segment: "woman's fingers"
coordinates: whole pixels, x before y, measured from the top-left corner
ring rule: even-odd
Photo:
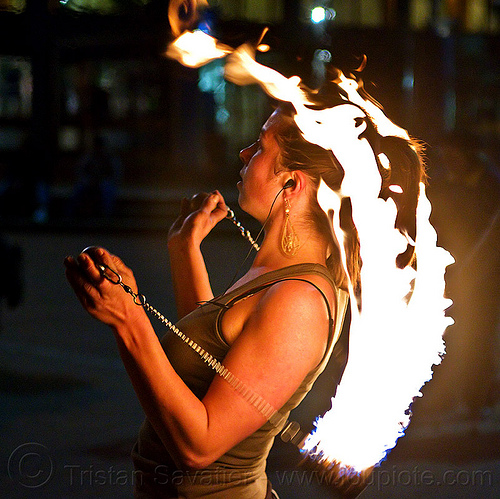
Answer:
[[[217,209],[221,211],[225,218],[227,216],[228,208],[222,195],[219,191],[215,191],[215,194],[218,196]]]
[[[196,211],[200,209],[203,205],[206,200],[206,199],[211,195],[205,192],[200,192],[191,197],[190,204],[191,211]]]
[[[95,259],[90,256],[87,252],[83,252],[78,255],[77,260],[81,270],[88,278],[92,282],[96,284],[102,282],[103,278],[101,271],[97,266]]]
[[[118,284],[118,277],[121,277],[123,284],[130,287],[137,294],[137,288],[132,271],[126,267],[120,259],[103,248],[92,247],[84,250],[77,258],[67,257],[64,262],[66,269],[66,276],[75,293],[85,309],[94,317],[111,326],[117,326],[135,315],[139,309],[131,298]],[[133,308],[134,312],[130,313]]]
[[[213,227],[227,216],[227,207],[221,194],[216,190],[207,200],[207,207],[210,220]]]
[[[69,257],[65,260],[65,265],[72,275],[75,274],[73,278],[73,282],[79,282],[79,277],[91,284],[101,296],[106,289],[111,283],[105,278],[106,270],[103,270],[102,265],[121,275],[126,271],[128,278],[130,273],[121,260],[102,248],[96,247],[88,247],[81,252],[76,259]],[[110,270],[106,271],[111,275]],[[116,277],[113,275],[112,280]]]
[[[203,192],[196,194],[190,199],[182,199],[181,204],[180,215],[171,227],[169,231],[168,239],[171,247],[178,242],[182,245],[182,241],[190,239],[196,244],[200,244],[214,226],[227,216],[227,207],[223,197],[219,191],[214,191],[210,194]]]
[[[88,309],[94,307],[95,303],[95,300],[99,298],[99,292],[92,284],[84,274],[80,265],[77,260],[70,256],[65,259],[64,263],[66,268],[66,275],[67,279],[81,303]]]
[[[128,270],[120,258],[114,255],[105,249],[100,247],[90,247],[85,249],[82,253],[83,257],[89,258],[89,260],[83,260],[88,267],[92,267],[92,266],[100,272],[99,265],[103,264],[109,267],[113,270],[119,272],[124,270]]]
[[[119,257],[111,253],[103,248],[97,248],[97,255],[98,261],[106,266],[121,277],[123,283],[131,287],[133,291],[137,293],[137,287],[133,273],[131,269],[127,267]],[[118,277],[117,275],[110,275],[112,281],[116,281]],[[108,273],[109,276],[109,270]]]
[[[225,217],[227,213],[227,208],[225,204],[224,200],[222,196],[218,191],[215,191],[209,195],[204,201],[201,211],[203,211],[209,215],[218,213],[219,210],[223,212]]]

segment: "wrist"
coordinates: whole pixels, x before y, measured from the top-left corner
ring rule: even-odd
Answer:
[[[197,241],[192,237],[175,237],[170,239],[167,243],[167,247],[171,255],[181,255],[181,256],[195,252],[201,251],[201,241]]]
[[[122,319],[110,325],[111,326],[115,335],[124,338],[136,336],[148,326],[150,326],[149,319],[143,307],[135,304]]]

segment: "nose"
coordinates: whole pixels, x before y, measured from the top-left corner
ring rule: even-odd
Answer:
[[[239,157],[243,164],[246,165],[248,162],[250,158],[249,152],[250,146],[248,146],[240,151],[239,153]]]

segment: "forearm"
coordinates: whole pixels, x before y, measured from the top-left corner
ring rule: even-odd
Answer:
[[[209,437],[208,414],[203,402],[198,399],[177,374],[169,362],[153,329],[147,318],[135,323],[130,327],[126,325],[114,331],[121,356],[135,391],[147,417],[168,451],[179,466],[190,468],[200,468],[213,459],[209,443],[214,440]]]
[[[189,201],[184,198],[181,203],[181,213],[170,229],[168,239],[172,276],[177,306],[178,315],[182,317],[196,308],[199,302],[211,300],[213,296],[204,260],[201,251],[200,246],[205,237],[209,234],[213,227],[227,216],[227,208],[221,195],[217,190],[210,194],[202,193],[196,195]]]
[[[185,243],[181,245],[175,245],[169,244],[169,250],[171,273],[178,315],[181,318],[196,308],[198,303],[212,299],[213,295],[204,259],[200,247],[193,244]]]
[[[90,248],[76,258],[70,257],[65,258],[66,274],[68,279],[84,308],[94,317],[111,327],[115,335],[120,353],[133,385],[146,414],[166,447],[180,465],[192,467],[207,463],[207,457],[215,459],[217,447],[213,447],[214,438],[208,438],[218,433],[208,426],[208,412],[204,404],[197,398],[176,373],[167,358],[144,309],[134,303],[132,297],[113,281],[103,276],[103,268],[107,269],[106,276],[110,272],[134,292],[138,289],[133,274],[120,259],[101,248]]]

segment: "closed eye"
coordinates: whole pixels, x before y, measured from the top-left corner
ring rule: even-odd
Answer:
[[[261,149],[262,149],[262,143],[260,139],[257,140],[257,141],[252,144],[251,149],[252,155],[254,154]]]

